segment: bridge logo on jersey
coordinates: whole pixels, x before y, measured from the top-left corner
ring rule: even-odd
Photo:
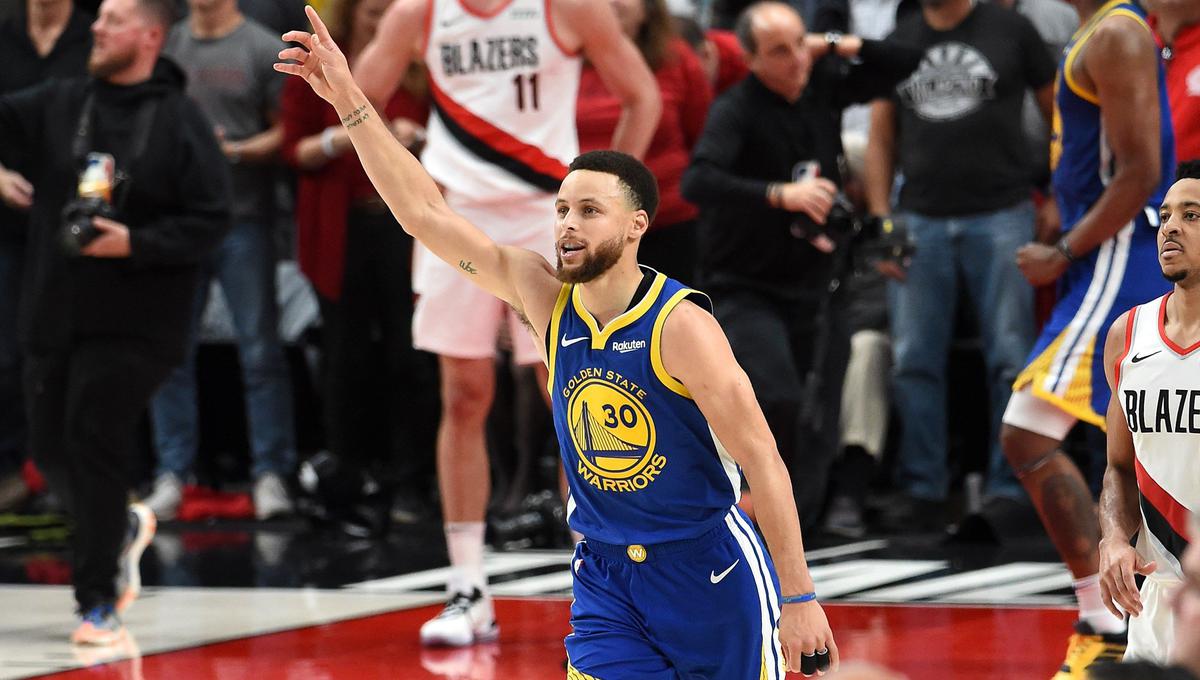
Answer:
[[[632,492],[647,488],[661,473],[667,462],[665,455],[655,453],[656,433],[652,417],[644,405],[645,391],[615,371],[589,368],[583,370],[569,381],[564,391],[567,398],[567,417],[577,457],[576,472],[586,483],[602,491],[613,492]]]

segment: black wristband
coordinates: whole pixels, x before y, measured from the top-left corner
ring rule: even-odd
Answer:
[[[1058,252],[1064,256],[1068,261],[1070,263],[1075,263],[1078,259],[1077,257],[1070,247],[1069,243],[1067,242],[1066,235],[1063,235],[1058,241],[1055,246]]]

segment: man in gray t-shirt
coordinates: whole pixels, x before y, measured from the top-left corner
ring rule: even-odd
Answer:
[[[163,51],[188,73],[187,92],[212,123],[232,171],[234,227],[211,260],[200,283],[195,310],[198,325],[212,280],[219,281],[234,323],[244,384],[254,479],[254,504],[259,519],[290,512],[292,506],[283,481],[295,468],[294,430],[290,381],[279,337],[275,279],[276,259],[272,226],[275,164],[283,133],[275,118],[284,77],[271,67],[284,45],[279,38],[241,13],[235,0],[188,0],[190,16],[173,28]],[[154,490],[146,502],[163,520],[173,518],[182,498],[182,482],[190,473],[199,437],[193,349],[188,362],[174,371],[151,405],[159,461]]]

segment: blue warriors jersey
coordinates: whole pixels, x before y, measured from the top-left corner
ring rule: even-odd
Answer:
[[[548,337],[549,381],[554,421],[571,495],[568,504],[568,525],[588,538],[612,544],[651,544],[696,538],[721,523],[740,496],[740,470],[723,449],[685,387],[665,371],[661,356],[661,336],[666,318],[681,301],[690,298],[712,312],[707,297],[658,272],[643,299],[601,329],[583,304],[577,286],[563,285],[551,319]]]
[[[1123,16],[1140,25],[1143,30],[1150,31],[1145,10],[1136,3],[1119,0],[1112,0],[1100,8],[1087,23],[1080,27],[1065,48],[1055,84],[1055,106],[1052,123],[1051,158],[1054,188],[1059,204],[1064,229],[1070,229],[1102,195],[1120,159],[1114,157],[1104,138],[1098,93],[1088,89],[1073,76],[1073,70],[1084,46],[1104,19],[1111,16]],[[1159,205],[1174,177],[1174,138],[1163,68],[1160,62],[1157,73],[1160,111],[1161,182],[1147,203],[1156,219]],[[1153,230],[1141,230],[1134,238],[1154,238]]]

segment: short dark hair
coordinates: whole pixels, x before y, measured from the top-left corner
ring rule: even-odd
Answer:
[[[174,0],[137,0],[138,8],[152,21],[162,26],[165,32],[169,32],[178,19],[178,14],[176,4]]]
[[[1200,159],[1193,159],[1180,162],[1177,167],[1175,181],[1186,179],[1200,179]]]
[[[587,152],[576,157],[569,167],[567,171],[585,170],[614,175],[618,180],[630,203],[636,209],[645,210],[651,223],[655,216],[659,201],[658,185],[655,177],[642,162],[630,155],[612,150],[599,150]]]
[[[746,7],[739,15],[736,20],[734,27],[734,32],[737,39],[742,48],[747,55],[752,55],[756,53],[757,45],[752,29],[753,14],[760,3],[756,2]]]

